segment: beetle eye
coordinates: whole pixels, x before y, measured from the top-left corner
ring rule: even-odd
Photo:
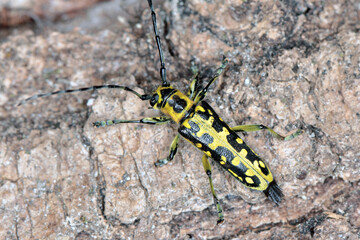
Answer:
[[[157,103],[159,98],[158,94],[154,94],[151,98],[150,100],[150,104],[152,107]]]

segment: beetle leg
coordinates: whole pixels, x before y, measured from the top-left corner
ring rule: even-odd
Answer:
[[[194,99],[195,104],[197,104],[199,102],[206,96],[208,89],[213,82],[219,77],[226,67],[228,61],[224,55],[221,66],[217,69],[213,77],[212,78],[205,87],[206,88],[201,89],[196,95]]]
[[[193,74],[192,79],[189,90],[188,90],[187,94],[191,100],[194,100],[195,97],[198,93],[200,89],[199,88],[199,78],[198,69],[194,63],[192,63],[191,70]]]
[[[171,144],[170,148],[170,152],[167,158],[164,159],[160,159],[154,163],[155,165],[155,166],[159,167],[163,166],[173,159],[177,151],[178,147],[178,143],[180,135],[178,134],[177,134]]]
[[[208,159],[207,155],[204,154],[202,158],[202,161],[204,169],[208,177],[210,185],[211,190],[218,214],[218,219],[217,224],[223,223],[224,219],[222,208],[215,192],[212,180],[212,176],[211,166],[208,160]]]
[[[97,121],[92,124],[96,127],[112,126],[111,125],[123,123],[138,123],[154,125],[159,125],[167,123],[171,121],[171,119],[170,117],[160,116],[158,117],[150,117],[144,118],[137,120],[125,120],[119,119],[109,120]]]
[[[287,141],[292,139],[303,133],[303,130],[299,129],[295,132],[285,137],[277,133],[272,129],[266,126],[262,125],[240,125],[232,128],[231,129],[236,132],[251,132],[261,130],[266,130],[272,134],[272,135],[278,139],[283,141]]]

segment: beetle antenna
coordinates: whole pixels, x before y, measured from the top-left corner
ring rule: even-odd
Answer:
[[[50,96],[60,94],[78,92],[88,91],[105,88],[112,89],[122,89],[126,91],[130,92],[134,94],[142,100],[148,100],[152,97],[151,96],[146,94],[142,95],[135,91],[129,88],[124,86],[114,85],[97,85],[99,86],[85,87],[86,88],[73,89],[61,90],[53,92],[38,94],[23,100],[16,106],[19,106],[24,104],[27,102],[38,98]]]
[[[159,53],[161,66],[160,69],[160,74],[162,81],[162,86],[165,87],[170,85],[166,80],[166,70],[163,53],[161,45],[161,41],[158,30],[156,20],[156,14],[153,7],[152,2],[152,0],[148,0],[149,7],[150,7],[153,25],[155,35],[155,39],[156,41]]]

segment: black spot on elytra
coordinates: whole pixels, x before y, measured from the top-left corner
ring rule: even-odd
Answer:
[[[191,132],[193,132],[195,134],[200,131],[200,127],[195,122],[191,121],[188,122],[191,128]]]
[[[219,146],[215,149],[214,153],[215,152],[218,157],[219,161],[220,160],[222,155],[223,156],[226,158],[226,162],[229,163],[235,158],[234,154],[231,151],[224,147],[220,146]]]
[[[224,124],[223,126],[222,122],[218,121],[215,117],[215,119],[212,124],[212,128],[216,130],[218,132],[222,132],[223,130]]]
[[[263,168],[259,163],[259,167],[262,173],[266,176],[269,174],[269,170],[264,161],[261,161],[265,164],[265,168]]]
[[[230,131],[230,134],[226,136],[228,143],[238,152],[239,152],[243,149],[244,149],[246,145],[245,144],[241,144],[236,141],[239,137],[234,133],[236,132]]]
[[[229,167],[227,168],[229,169],[233,172],[238,176],[242,178],[244,180],[240,182],[249,187],[258,187],[260,185],[260,181],[258,177],[254,175],[255,176],[248,177],[251,178],[253,181],[253,183],[248,183],[245,178],[249,176],[244,175],[247,169],[247,168],[241,164],[239,164],[239,166],[241,165],[245,168],[243,169],[239,168],[232,165]]]
[[[256,162],[254,161],[262,160],[247,146],[243,148],[245,148],[246,149],[247,153],[246,157],[245,155],[246,159],[247,159],[252,163]]]
[[[205,109],[204,107],[205,111],[206,112],[200,111],[198,108],[196,112],[202,119],[207,120],[208,120],[210,116],[208,112],[206,111],[206,107]],[[201,105],[203,105],[202,103]]]
[[[253,182],[252,184],[246,183],[253,187],[258,187],[260,185],[260,181],[258,177],[256,176],[251,176],[253,177],[249,177],[253,180],[254,184]]]
[[[207,133],[204,133],[199,139],[201,143],[208,145],[212,143],[213,143],[214,139],[212,136]]]

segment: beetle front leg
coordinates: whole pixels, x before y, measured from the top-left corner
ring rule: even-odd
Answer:
[[[119,119],[109,120],[97,121],[93,123],[94,127],[99,127],[110,126],[115,124],[126,123],[138,123],[154,125],[159,125],[167,123],[171,121],[171,119],[170,117],[160,116],[158,117],[150,117],[144,118],[137,120],[125,120]]]
[[[194,63],[192,62],[191,70],[193,74],[191,83],[189,89],[187,93],[188,97],[192,100],[194,100],[196,95],[197,95],[200,89],[199,82],[199,74],[198,69]]]
[[[197,92],[194,98],[193,99],[195,103],[196,104],[202,100],[206,95],[209,88],[212,83],[215,82],[222,73],[226,67],[228,62],[228,61],[224,55],[221,66],[217,69],[213,77],[212,78],[204,88]]]

